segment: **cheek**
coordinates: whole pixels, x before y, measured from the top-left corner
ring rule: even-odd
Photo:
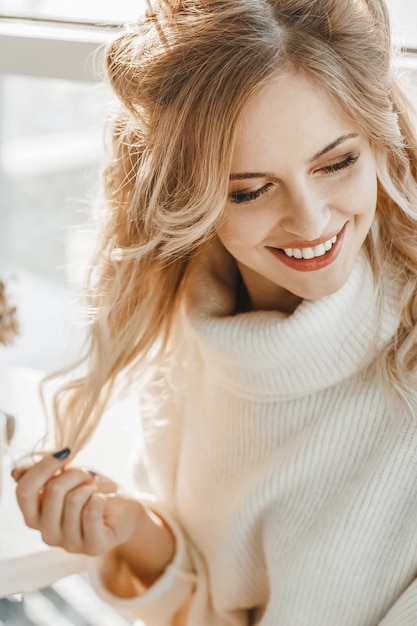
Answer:
[[[275,226],[277,219],[276,211],[265,206],[248,206],[242,205],[237,208],[233,207],[229,207],[222,220],[217,226],[216,231],[219,238],[225,246],[242,247],[246,249],[257,245],[264,240]]]
[[[353,217],[358,216],[371,220],[375,212],[377,200],[377,180],[375,170],[368,168],[362,171],[355,179],[353,184],[350,185],[350,188],[344,188],[342,193],[338,194],[339,199],[335,204],[342,209],[345,214]]]
[[[254,238],[255,221],[244,216],[243,211],[241,215],[236,215],[236,211],[232,210],[226,214],[216,228],[217,234],[220,240],[226,248],[237,248],[241,246],[247,246]]]
[[[370,159],[370,162],[367,168],[365,168],[359,180],[357,193],[358,203],[362,210],[360,212],[370,218],[372,218],[375,212],[377,201],[377,176],[374,161]]]

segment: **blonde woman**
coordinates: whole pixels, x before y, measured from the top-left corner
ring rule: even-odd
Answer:
[[[107,212],[90,281],[90,342],[79,364],[86,374],[64,385],[56,396],[57,454],[47,455],[32,468],[15,472],[18,500],[28,525],[40,530],[46,543],[91,556],[91,579],[102,598],[150,625],[225,626],[409,626],[417,624],[417,158],[415,118],[392,72],[389,18],[382,0],[162,0],[138,23],[130,27],[108,47],[108,78],[119,100],[119,110],[112,123],[112,149],[104,175]],[[92,433],[121,376],[141,393],[144,449],[136,469],[138,494],[128,495],[71,462]]]

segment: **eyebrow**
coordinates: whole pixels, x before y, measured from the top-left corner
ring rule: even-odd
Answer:
[[[344,142],[352,138],[356,138],[360,135],[357,133],[350,133],[341,136],[313,155],[309,162],[313,162],[334,149]],[[253,173],[246,172],[242,173],[235,173],[230,175],[229,180],[231,181],[236,180],[240,180],[260,178],[264,177],[266,173],[256,172]]]
[[[350,133],[341,136],[337,139],[315,154],[313,156],[309,161],[312,162],[331,151],[347,140],[358,137],[360,135],[357,133]]]

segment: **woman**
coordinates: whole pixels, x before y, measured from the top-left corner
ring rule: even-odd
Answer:
[[[24,472],[15,472],[18,499],[28,525],[40,529],[45,542],[91,556],[92,583],[103,598],[150,624],[233,625],[407,626],[417,622],[417,455],[416,384],[417,250],[416,246],[417,168],[416,134],[411,110],[392,73],[389,21],[384,0],[161,0],[142,21],[124,32],[108,49],[107,73],[121,104],[112,124],[113,144],[105,174],[106,218],[90,281],[91,320],[89,345],[81,363],[86,374],[62,387],[56,397],[57,442],[62,449]],[[144,450],[135,472],[141,495],[125,495],[104,480],[68,463],[93,432],[121,373],[134,385],[140,380]]]

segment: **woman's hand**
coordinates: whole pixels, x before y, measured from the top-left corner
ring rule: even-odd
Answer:
[[[133,498],[121,493],[117,485],[111,480],[78,467],[63,466],[70,453],[67,449],[56,454],[47,456],[30,468],[23,470],[15,470],[12,474],[17,482],[16,495],[26,523],[30,527],[39,530],[45,543],[52,546],[59,546],[70,552],[96,556],[116,551],[118,557],[128,564],[134,574],[148,584],[158,577],[172,557],[174,550],[174,539],[162,521]]]

